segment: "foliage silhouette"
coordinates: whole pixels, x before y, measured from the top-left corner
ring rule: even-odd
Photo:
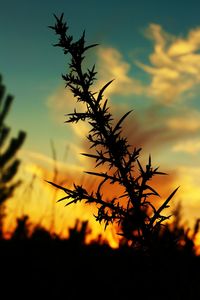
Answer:
[[[23,216],[17,219],[17,223],[16,227],[13,232],[11,238],[11,239],[16,240],[25,240],[29,239],[30,233],[30,226],[29,217],[26,215]]]
[[[15,189],[20,183],[20,180],[13,182],[14,177],[17,173],[20,164],[20,160],[15,157],[17,152],[20,148],[25,140],[26,134],[24,131],[20,131],[17,137],[10,139],[9,143],[7,143],[9,135],[11,128],[5,124],[5,119],[9,111],[13,101],[13,96],[9,95],[5,96],[6,89],[2,82],[2,78],[0,75],[0,236],[2,239],[3,229],[3,219],[5,215],[5,204],[6,200],[12,196]]]
[[[88,221],[83,221],[81,222],[77,219],[74,227],[73,228],[69,228],[69,238],[72,243],[81,246],[85,245],[86,241],[86,239],[87,235],[91,232],[90,228],[88,226]]]
[[[0,240],[1,252],[1,293],[7,297],[13,291],[15,297],[24,295],[26,299],[31,291],[34,296],[43,295],[47,297],[52,295],[56,297],[66,295],[66,299],[76,299],[80,298],[80,289],[83,298],[92,299],[98,294],[98,298],[102,297],[108,299],[118,298],[127,299],[139,295],[140,299],[189,299],[194,300],[200,298],[199,283],[199,277],[200,257],[194,257],[189,253],[174,247],[175,252],[170,256],[168,250],[164,253],[156,255],[149,268],[150,260],[148,256],[142,255],[142,252],[135,251],[126,245],[117,249],[112,249],[107,245],[93,244],[87,245],[82,242],[85,238],[87,226],[78,222],[71,230],[72,234],[66,239],[56,239],[46,233],[38,236],[34,236],[34,232],[25,239]],[[28,218],[24,223],[29,228]],[[175,226],[175,219],[172,228]],[[84,228],[82,231],[82,224]]]
[[[46,297],[54,295],[57,297],[66,293],[67,298],[73,299],[81,296],[77,293],[82,290],[83,298],[92,299],[97,292],[99,297],[110,298],[114,297],[127,299],[132,295],[139,295],[141,299],[186,299],[199,299],[200,294],[198,286],[199,276],[200,257],[194,256],[191,250],[187,252],[188,247],[184,245],[181,247],[171,247],[174,243],[169,243],[169,248],[156,253],[150,257],[145,255],[140,251],[135,251],[126,244],[116,249],[112,249],[108,245],[95,242],[90,244],[85,245],[85,240],[89,230],[87,221],[82,222],[77,220],[74,227],[70,228],[69,233],[69,237],[65,239],[56,238],[42,227],[38,228],[36,224],[31,235],[29,217],[25,216],[18,220],[15,232],[19,232],[9,240],[0,240],[2,262],[1,260],[1,291],[6,287],[6,295],[10,290],[9,286],[16,287],[15,294],[19,292],[18,286],[23,283],[23,289],[19,291],[22,293],[27,286],[28,293],[34,285],[34,292],[41,295],[44,291]],[[159,241],[161,244],[167,238],[169,242],[180,235],[185,239],[187,233],[184,229],[180,218],[175,216],[174,220],[170,225],[169,231],[167,231],[167,226],[163,227],[164,231]],[[101,282],[101,287],[99,290],[99,282]],[[6,282],[4,278],[8,278]]]
[[[116,222],[120,227],[122,232],[119,233],[132,243],[136,247],[147,249],[152,246],[152,242],[158,236],[161,224],[170,217],[165,215],[162,212],[169,207],[169,203],[176,192],[178,188],[176,188],[162,204],[157,209],[153,204],[152,197],[156,198],[160,197],[158,193],[148,182],[156,175],[165,175],[165,173],[158,171],[158,167],[153,169],[150,156],[145,168],[140,164],[139,157],[141,149],[134,148],[129,145],[127,138],[122,135],[122,124],[131,112],[124,114],[116,124],[108,106],[108,100],[104,98],[104,92],[112,82],[112,80],[107,83],[97,92],[91,90],[96,77],[95,66],[85,71],[83,69],[83,63],[86,51],[98,45],[96,44],[85,46],[85,31],[78,41],[73,41],[73,37],[68,34],[68,26],[63,20],[63,13],[60,18],[55,15],[56,21],[55,26],[49,26],[59,37],[58,43],[54,45],[63,49],[65,55],[70,54],[72,59],[69,65],[70,70],[68,74],[62,75],[67,87],[71,90],[77,101],[85,104],[86,110],[83,112],[77,112],[75,108],[73,112],[68,114],[67,123],[76,123],[80,121],[87,121],[91,127],[87,138],[94,153],[82,153],[83,155],[96,160],[96,168],[103,166],[107,171],[93,172],[85,172],[92,176],[96,176],[101,180],[96,190],[91,192],[81,185],[74,184],[74,189],[65,188],[53,182],[49,183],[65,192],[66,196],[57,201],[69,200],[68,205],[80,201],[84,201],[90,204],[94,203],[98,209],[98,213],[95,217],[97,221],[105,223],[105,228],[108,224]],[[123,192],[117,196],[107,200],[104,196],[103,189],[107,183],[115,187],[117,185],[123,188]]]
[[[54,234],[53,234],[42,226],[41,224],[35,224],[31,222],[29,216],[27,215],[23,215],[19,218],[17,218],[16,226],[11,235],[11,240],[18,241],[22,241],[31,240],[36,242],[38,241],[42,241],[46,242],[56,239],[54,238],[59,238]]]

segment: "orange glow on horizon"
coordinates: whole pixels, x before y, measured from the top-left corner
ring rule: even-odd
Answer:
[[[45,168],[33,163],[26,163],[20,175],[24,179],[24,183],[16,192],[14,197],[8,201],[7,210],[7,216],[5,220],[5,230],[7,237],[16,225],[16,219],[24,215],[28,215],[32,224],[40,225],[48,230],[57,234],[62,238],[69,238],[69,229],[74,227],[76,220],[84,221],[88,220],[88,225],[91,231],[86,238],[86,243],[96,240],[101,236],[102,240],[106,240],[112,248],[116,248],[119,246],[120,238],[117,233],[118,229],[111,225],[104,231],[104,224],[100,224],[96,221],[94,216],[97,212],[97,208],[93,205],[82,203],[73,204],[65,208],[66,201],[58,202],[56,201],[65,196],[64,192],[58,190],[50,186],[45,180],[52,180],[54,173]],[[175,175],[171,176],[157,176],[154,181],[151,182],[153,188],[154,188],[161,194],[161,199],[157,198],[154,202],[155,206],[160,205],[161,201],[163,202],[176,186],[178,181]],[[90,191],[95,190],[95,186],[97,182],[87,179],[90,177],[84,176],[86,177],[77,176],[76,172],[72,172],[70,176],[67,177],[67,180],[63,180],[63,174],[56,180],[63,183],[61,185],[71,188],[71,185],[75,182],[82,185]],[[114,187],[114,191],[111,192],[110,186],[106,185],[103,191],[105,199],[109,199],[121,193],[120,188]],[[195,239],[196,249],[200,252],[200,235]],[[170,209],[166,214],[170,214]]]
[[[107,241],[112,248],[117,248],[119,244],[119,237],[112,226],[108,226],[104,231],[104,224],[100,225],[97,221],[96,223],[94,215],[98,212],[95,206],[89,205],[82,203],[73,204],[65,208],[67,201],[56,202],[65,195],[63,192],[56,189],[47,183],[44,178],[52,178],[52,174],[41,168],[34,165],[25,166],[26,178],[27,181],[20,187],[16,191],[14,197],[9,200],[7,204],[7,215],[5,219],[4,226],[5,237],[8,238],[16,227],[17,218],[27,215],[29,218],[30,228],[38,225],[48,230],[48,231],[56,234],[62,238],[69,238],[69,229],[74,227],[77,220],[82,221],[88,221],[88,228],[90,231],[86,237],[86,244],[98,239],[101,235],[101,241]],[[68,184],[63,183],[62,185],[71,188]],[[89,182],[88,186],[90,187],[91,183]]]

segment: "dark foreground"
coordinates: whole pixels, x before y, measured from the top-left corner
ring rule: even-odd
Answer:
[[[75,245],[71,244],[67,241],[34,241],[30,240],[20,241],[11,241],[0,241],[1,267],[1,279],[0,283],[1,295],[5,295],[1,299],[19,299],[48,299],[49,297],[57,299],[154,299],[170,299],[200,299],[200,258],[180,253],[156,255],[154,258],[145,257],[134,253],[126,248],[119,250],[112,250],[105,245],[103,246],[94,245],[88,246]]]

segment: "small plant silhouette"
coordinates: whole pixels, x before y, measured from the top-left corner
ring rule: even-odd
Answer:
[[[86,245],[86,239],[87,235],[91,233],[91,230],[88,224],[88,221],[81,221],[77,219],[74,226],[75,227],[69,228],[69,239],[72,244],[77,245]]]
[[[3,220],[5,213],[5,204],[6,200],[12,196],[15,189],[20,183],[20,180],[13,182],[14,177],[18,170],[20,164],[20,160],[16,158],[16,154],[22,145],[25,139],[26,135],[25,131],[20,131],[16,138],[11,138],[9,143],[7,142],[9,137],[10,129],[5,123],[5,119],[9,111],[13,101],[13,96],[9,95],[5,96],[6,89],[2,82],[2,78],[0,74],[0,237],[2,237],[3,225]]]
[[[95,66],[83,72],[83,63],[86,51],[98,45],[96,44],[85,46],[85,31],[79,40],[74,41],[72,36],[68,35],[68,26],[63,20],[63,14],[59,17],[55,15],[56,23],[54,26],[49,26],[59,37],[58,43],[54,45],[63,49],[65,55],[71,55],[71,61],[69,65],[70,70],[68,74],[62,75],[67,87],[71,90],[77,101],[85,104],[86,110],[83,112],[77,112],[75,108],[73,112],[68,114],[67,123],[76,123],[80,121],[88,122],[91,128],[87,136],[91,148],[94,152],[81,154],[93,159],[96,163],[95,168],[103,166],[106,171],[92,172],[85,172],[93,176],[99,177],[100,181],[95,191],[90,192],[81,185],[74,184],[74,188],[70,189],[49,181],[53,186],[62,190],[66,193],[66,196],[57,201],[69,200],[68,205],[82,201],[87,203],[96,205],[98,212],[95,217],[97,221],[105,223],[105,227],[111,223],[117,223],[121,231],[120,234],[130,241],[131,241],[133,246],[144,249],[148,249],[157,236],[161,225],[170,217],[163,214],[164,210],[169,207],[169,203],[176,192],[178,188],[176,188],[162,204],[157,209],[152,202],[152,197],[159,197],[158,193],[148,182],[156,175],[165,175],[165,173],[158,171],[158,167],[153,169],[150,156],[147,164],[145,168],[140,164],[139,157],[141,148],[137,149],[129,145],[127,138],[122,135],[122,124],[131,112],[129,111],[121,117],[119,121],[115,122],[108,106],[108,100],[104,98],[104,92],[112,82],[112,80],[107,83],[97,92],[92,90],[93,84],[96,79],[96,75]],[[104,197],[103,189],[108,182],[111,186],[119,185],[123,190],[121,194],[108,200]]]

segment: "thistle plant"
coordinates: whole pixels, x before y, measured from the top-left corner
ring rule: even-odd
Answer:
[[[95,65],[84,71],[83,64],[86,52],[90,49],[97,46],[98,44],[86,45],[84,32],[78,40],[74,41],[73,36],[69,35],[67,23],[63,21],[63,14],[59,17],[55,16],[56,22],[54,26],[49,26],[55,33],[58,37],[58,42],[54,46],[62,48],[65,55],[69,55],[71,58],[69,65],[69,72],[62,76],[67,88],[71,91],[77,101],[83,103],[86,111],[78,112],[75,108],[73,112],[67,114],[67,118],[66,123],[77,123],[81,121],[89,123],[90,129],[86,138],[90,144],[91,152],[81,154],[93,160],[97,171],[88,171],[85,173],[100,178],[99,182],[97,186],[93,191],[89,191],[83,186],[74,183],[73,188],[64,187],[49,181],[53,186],[63,191],[66,195],[57,201],[67,200],[67,205],[79,202],[83,202],[96,205],[97,211],[95,217],[98,222],[104,222],[106,228],[110,224],[117,223],[119,227],[119,234],[129,241],[131,241],[133,246],[137,246],[148,249],[158,235],[160,227],[170,216],[163,215],[164,210],[169,207],[169,203],[176,192],[178,188],[174,190],[164,202],[158,207],[153,205],[153,199],[160,197],[159,193],[151,186],[149,182],[156,175],[167,175],[157,169],[152,167],[151,156],[144,168],[139,159],[141,148],[137,148],[129,145],[127,137],[122,132],[124,120],[128,117],[131,111],[124,114],[116,123],[108,105],[108,101],[104,96],[104,92],[112,82],[112,80],[108,82],[98,91],[93,91],[97,73],[95,69]],[[118,195],[107,199],[104,194],[104,188],[109,185],[115,189],[117,184],[122,192]]]

